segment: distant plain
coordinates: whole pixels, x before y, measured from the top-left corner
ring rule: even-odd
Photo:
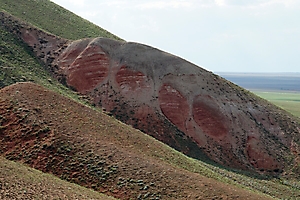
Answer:
[[[228,80],[240,86],[269,101],[291,113],[296,116],[300,118],[300,73],[230,73],[220,72],[219,75]]]

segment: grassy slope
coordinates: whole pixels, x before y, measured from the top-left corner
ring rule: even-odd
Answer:
[[[90,190],[68,183],[49,175],[44,174],[35,170],[30,169],[16,163],[10,162],[0,157],[0,199],[24,198],[39,199],[47,196],[51,199],[111,199]],[[79,17],[47,0],[13,0],[0,0],[0,11],[3,10],[47,31],[68,39],[78,39],[88,37],[107,37],[115,39],[119,38],[103,29]],[[27,46],[17,39],[0,25],[0,51],[1,55],[0,60],[0,88],[10,85],[17,82],[30,81],[37,83],[73,99],[79,98],[74,93],[60,84],[55,80],[44,70],[43,65],[32,53]],[[34,190],[33,194],[21,194],[25,191]]]
[[[16,82],[27,81],[32,81],[42,85],[48,86],[46,85],[50,83],[47,80],[51,78],[49,74],[45,71],[41,64],[32,54],[27,46],[26,46],[18,40],[10,33],[0,26],[0,37],[1,35],[0,46],[1,53],[0,62],[1,71],[0,74],[0,87],[4,87],[4,86],[12,84]]]
[[[48,32],[64,38],[74,40],[89,37],[106,37],[114,39],[121,39],[116,36],[97,26],[85,20],[48,0],[0,0],[0,11],[5,11]],[[25,81],[32,81],[52,89],[56,88],[60,91],[67,91],[61,86],[55,82],[44,69],[42,63],[37,60],[23,43],[15,38],[12,34],[8,32],[0,25],[0,35],[1,39],[0,44],[0,50],[1,54],[0,63],[0,88],[16,82]],[[55,83],[53,85],[49,84],[48,79]]]
[[[79,100],[77,95],[54,79],[50,75],[44,68],[40,61],[34,56],[28,47],[17,39],[9,32],[0,25],[0,51],[1,55],[0,60],[0,88],[10,85],[17,82],[31,81],[44,86],[59,93],[69,97],[75,99]]]
[[[100,199],[98,200],[115,199],[94,191],[62,180],[52,175],[43,173],[39,171],[25,166],[21,164],[6,160],[2,157],[0,157],[0,199],[4,200],[5,199]]]
[[[88,21],[83,19],[82,18],[63,8],[48,0],[0,0],[0,10],[2,9],[13,15],[26,21],[31,23],[31,24],[51,33],[64,38],[73,40],[90,37],[104,37],[121,40],[120,38]]]

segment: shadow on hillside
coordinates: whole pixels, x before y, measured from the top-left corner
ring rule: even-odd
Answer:
[[[258,172],[253,170],[245,170],[237,169],[227,166],[222,165],[210,159],[204,152],[204,151],[199,148],[195,142],[193,145],[189,144],[190,152],[188,156],[186,153],[186,156],[190,157],[190,158],[204,162],[209,169],[223,177],[230,179],[233,179],[232,174],[228,173],[233,173],[251,178],[257,179],[260,180],[271,180],[275,178],[279,178],[282,172],[281,170],[267,171],[261,171],[261,173]],[[174,148],[176,150],[180,152],[181,151]],[[194,172],[197,173],[197,171]]]

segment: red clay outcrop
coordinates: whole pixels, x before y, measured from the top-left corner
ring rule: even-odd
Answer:
[[[188,120],[190,112],[190,108],[186,98],[183,96],[181,94],[178,90],[174,89],[171,85],[163,84],[159,92],[159,98],[160,107],[164,115],[175,125],[182,131],[186,131],[186,121]]]
[[[84,94],[91,90],[100,83],[106,78],[108,74],[109,60],[108,56],[104,53],[100,47],[95,45],[90,45],[83,50],[69,66],[65,67],[65,71],[67,78],[67,84],[75,88],[81,93]]]
[[[115,78],[121,92],[124,96],[129,97],[135,96],[140,94],[142,93],[146,93],[151,91],[151,85],[150,87],[149,81],[146,75],[139,71],[131,70],[132,69],[125,67],[127,66],[122,66],[118,71],[116,74]]]
[[[68,51],[77,51],[76,47],[80,41],[75,41],[75,47],[71,43],[63,53],[54,60],[53,65],[60,66],[65,70],[68,84],[81,93],[88,95],[93,99],[93,103],[112,113],[115,117],[189,155],[198,158],[202,158],[204,154],[216,162],[236,168],[275,173],[281,172],[289,165],[286,157],[291,154],[290,143],[293,137],[300,137],[296,122],[288,121],[282,122],[286,114],[282,111],[229,82],[186,61],[174,56],[150,47],[134,43],[119,42],[103,38],[95,38],[86,45],[86,40],[82,40],[85,46],[96,45],[98,49],[94,54],[101,53],[102,58],[98,58],[98,62],[93,60],[91,65],[87,65],[90,56],[83,56],[79,59]],[[72,85],[68,70],[72,69],[72,63],[68,67],[60,64],[71,60],[75,63],[79,74],[82,79],[86,71],[95,64],[100,73],[98,82],[90,84],[88,80]],[[286,127],[290,127],[285,138],[280,137],[283,131],[287,131]],[[88,90],[81,90],[84,84],[91,85]],[[196,145],[198,149],[189,148]],[[81,51],[86,52],[88,48]]]
[[[215,105],[214,106],[212,102],[210,106],[209,103],[205,103],[205,102],[209,101],[213,102],[213,100],[210,96],[206,96],[202,97],[200,94],[200,96],[196,96],[193,102],[193,110],[192,108],[193,117],[198,126],[207,134],[211,137],[216,138],[221,138],[227,135],[228,133],[225,122],[226,122],[226,119],[223,115],[222,117],[220,111],[217,109],[218,105]]]
[[[261,151],[260,144],[259,145],[260,141],[257,138],[249,136],[247,140],[247,146],[246,150],[248,157],[249,160],[251,164],[252,165],[257,168],[264,169],[275,170],[280,169],[280,163],[279,163],[273,158],[268,154],[268,152]]]

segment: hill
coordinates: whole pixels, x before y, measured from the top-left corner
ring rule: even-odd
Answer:
[[[219,182],[211,178],[184,170],[180,165],[186,166],[194,164],[192,160],[150,137],[108,116],[73,101],[32,83],[21,83],[6,87],[0,91],[1,123],[1,154],[10,160],[19,161],[44,172],[51,173],[65,180],[123,199],[141,197],[165,199],[183,199],[212,198],[216,196],[231,199],[238,197],[244,199],[268,199],[268,197],[227,184]],[[212,171],[203,165],[199,165],[195,170]],[[173,163],[174,158],[178,163]]]
[[[60,82],[84,95],[89,96],[93,104],[101,107],[110,112],[118,119],[137,128],[176,149],[188,155],[198,159],[212,160],[226,166],[268,174],[280,175],[299,174],[298,152],[299,132],[299,123],[291,115],[237,86],[180,58],[140,44],[121,42],[104,38],[86,39],[74,41],[70,41],[42,31],[11,16],[3,13],[2,18],[3,26],[30,47],[37,58],[44,62],[46,69]]]
[[[81,38],[102,36],[101,29],[67,11],[49,1],[29,1],[0,1],[2,11],[0,28],[1,72],[0,76],[1,92],[1,154],[10,159],[19,161],[45,172],[50,172],[63,179],[121,198],[161,198],[165,199],[178,198],[212,198],[216,196],[226,198],[269,198],[260,194],[262,192],[277,198],[299,198],[299,160],[297,155],[299,142],[299,126],[290,115],[237,86],[181,59],[155,49],[138,44],[101,38]],[[189,158],[146,135],[119,122],[112,117],[107,116],[96,108],[91,109],[72,100],[81,101],[77,95],[87,95],[94,105],[107,110],[109,114],[155,137],[186,154],[213,164],[213,165]],[[52,90],[56,93],[31,83],[25,83],[4,87],[14,83],[25,81],[35,82]],[[227,170],[223,165],[234,167],[244,170]],[[89,30],[95,30],[84,36],[85,32],[80,27],[85,27]],[[201,111],[208,120],[201,120]],[[219,136],[226,129],[232,132]],[[64,25],[64,29],[59,29],[61,20]],[[57,94],[59,93],[72,99],[67,99]],[[76,30],[79,21],[83,24]],[[192,131],[191,123],[197,131]],[[73,93],[69,88],[78,91]],[[35,16],[41,16],[38,20]]]

